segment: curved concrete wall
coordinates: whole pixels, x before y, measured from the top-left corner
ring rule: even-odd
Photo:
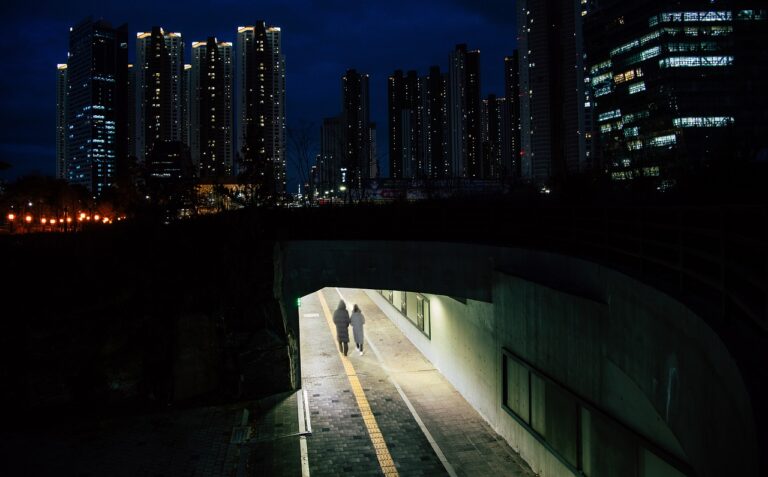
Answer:
[[[297,241],[279,243],[276,253],[276,294],[282,297],[290,336],[298,337],[298,315],[294,303],[297,298],[327,286],[407,290],[430,294],[435,307],[431,341],[419,334],[408,336],[487,420],[542,476],[569,475],[571,473],[501,407],[501,349],[508,349],[607,414],[690,465],[700,476],[757,475],[759,457],[750,400],[738,369],[719,337],[695,314],[675,300],[624,275],[583,260],[529,250],[448,243],[410,242]],[[298,363],[298,349],[294,348],[294,363]],[[463,297],[466,303],[446,298]],[[295,380],[299,382],[300,370],[296,367]]]

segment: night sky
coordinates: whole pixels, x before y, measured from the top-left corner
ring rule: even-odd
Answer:
[[[265,0],[258,2],[225,0],[184,2],[136,0],[125,2],[44,0],[3,2],[0,13],[3,70],[0,76],[0,159],[13,165],[5,174],[7,180],[33,172],[51,175],[55,172],[55,65],[66,61],[69,28],[88,15],[106,20],[116,26],[127,22],[132,40],[137,31],[147,31],[155,24],[184,35],[188,63],[192,41],[204,40],[213,34],[221,41],[235,41],[236,26],[252,24],[259,18],[282,28],[287,67],[287,119],[289,127],[308,122],[316,126],[318,143],[320,120],[340,112],[340,77],[350,67],[369,73],[372,116],[378,127],[378,149],[383,176],[388,173],[387,154],[386,78],[396,69],[416,69],[423,74],[432,63],[446,70],[450,52],[456,43],[467,43],[469,49],[481,49],[483,97],[492,92],[503,96],[503,58],[515,48],[514,2],[509,0],[438,0],[340,1]],[[290,191],[296,192],[295,174],[289,169]],[[135,43],[131,41],[129,58],[133,63]]]

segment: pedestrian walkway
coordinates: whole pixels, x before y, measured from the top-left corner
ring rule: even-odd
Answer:
[[[444,475],[467,476],[483,475],[528,477],[535,475],[527,465],[421,354],[362,290],[326,288],[303,299],[300,311],[302,382],[307,393],[314,434],[307,440],[310,472],[313,476],[346,474],[351,476],[386,475],[421,476]],[[351,342],[349,356],[344,358],[338,350],[330,317],[342,296],[350,309],[353,303],[359,304],[366,318],[366,353],[360,357]]]

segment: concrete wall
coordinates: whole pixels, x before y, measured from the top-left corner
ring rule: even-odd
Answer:
[[[640,434],[671,455],[691,464],[696,475],[757,475],[758,455],[750,401],[738,370],[721,341],[703,321],[678,302],[626,276],[585,261],[534,251],[454,244],[351,242],[297,242],[281,244],[285,268],[283,294],[285,302],[328,285],[379,289],[404,289],[428,294],[431,305],[431,341],[390,307],[393,320],[499,433],[543,476],[571,475],[567,468],[502,407],[501,348],[505,348],[636,434]],[[653,458],[642,453],[635,457],[644,463],[642,475],[653,475]],[[594,466],[611,457],[608,453],[587,456]],[[542,415],[543,403],[533,402],[533,412]],[[623,461],[617,458],[608,468],[620,469]],[[623,452],[620,442],[616,441],[614,456]],[[466,304],[443,295],[467,298]],[[387,301],[373,297],[387,310]],[[584,436],[585,443],[599,438]]]

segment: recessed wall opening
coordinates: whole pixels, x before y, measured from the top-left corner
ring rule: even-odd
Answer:
[[[342,360],[334,337],[333,312],[343,297],[349,306],[358,303],[366,317],[379,317],[365,325],[365,356],[356,355],[351,330],[348,360],[364,390],[373,375],[376,383],[397,382],[407,398],[414,393],[426,404],[412,403],[417,415],[436,413],[436,419],[420,418],[433,435],[461,435],[466,425],[451,431],[440,416],[450,416],[430,393],[441,385],[423,380],[432,373],[477,416],[489,439],[508,447],[524,467],[541,476],[649,476],[712,475],[737,468],[752,476],[759,460],[748,391],[728,348],[706,321],[670,296],[613,270],[580,259],[529,250],[444,243],[304,242],[285,244],[284,304],[309,291],[336,283],[357,288],[328,287],[302,297],[294,326],[300,341],[300,380],[308,390],[330,376],[349,381],[349,370],[340,362],[334,375],[323,371],[311,357],[304,339],[324,340],[324,359]],[[377,340],[377,327],[385,325],[396,338],[390,347]],[[325,392],[309,392],[309,401],[333,394],[330,387]],[[386,403],[404,403],[395,387]],[[407,422],[418,421],[405,404]],[[410,429],[417,435],[428,435],[420,429]],[[318,298],[325,296],[326,313]],[[400,360],[402,368],[392,365],[391,360]],[[710,451],[713,441],[721,451]],[[413,377],[413,384],[398,381]]]
[[[635,431],[504,346],[494,330],[493,304],[432,294],[388,289],[366,290],[334,287],[320,290],[301,298],[299,308],[302,384],[315,432],[307,441],[309,456],[329,451],[334,433],[353,434],[353,443],[364,447],[366,439],[382,439],[377,460],[387,462],[398,455],[399,426],[415,422],[410,447],[422,446],[422,461],[435,467],[466,472],[474,465],[452,443],[459,439],[471,446],[479,433],[466,432],[467,415],[474,417],[473,425],[483,429],[481,435],[520,460],[517,466],[532,474],[537,467],[548,475],[629,476],[678,477],[695,474],[687,462]],[[362,354],[358,348],[354,331],[350,326],[348,353],[344,357],[333,318],[342,300],[350,313],[357,304],[365,318]],[[528,463],[520,454],[532,440],[546,455]],[[450,398],[462,401],[463,411],[452,413],[441,401]],[[472,447],[479,458],[490,449]],[[400,408],[386,415],[387,406]],[[485,456],[486,463],[495,459],[492,453]],[[496,354],[496,361],[482,359]]]

